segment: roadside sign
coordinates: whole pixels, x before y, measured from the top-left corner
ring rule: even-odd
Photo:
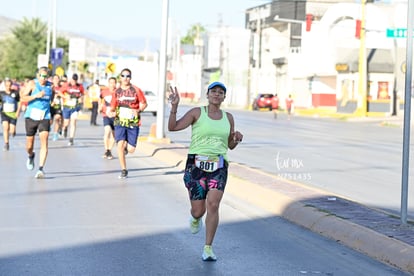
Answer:
[[[55,73],[61,77],[64,75],[64,69],[60,66],[58,66],[55,71]]]
[[[405,28],[397,28],[393,29],[386,29],[386,36],[389,38],[406,38],[407,36],[407,29]]]
[[[52,48],[51,51],[50,60],[51,58],[51,63],[55,66],[60,65],[62,62],[64,51],[64,49],[62,48]]]
[[[115,73],[116,69],[116,67],[115,63],[111,63],[111,62],[107,64],[106,68],[106,72],[109,73]]]

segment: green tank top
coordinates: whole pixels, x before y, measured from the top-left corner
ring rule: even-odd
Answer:
[[[230,133],[230,123],[227,117],[227,113],[222,110],[222,118],[219,120],[214,120],[209,117],[206,111],[206,107],[200,107],[201,111],[200,116],[196,122],[192,126],[192,130],[191,141],[189,149],[189,154],[196,154],[210,156],[215,156],[222,155],[226,161],[228,161],[227,157],[228,145],[228,137]]]

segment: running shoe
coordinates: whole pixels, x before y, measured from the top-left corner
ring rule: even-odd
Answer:
[[[201,230],[202,226],[202,220],[201,218],[197,219],[193,218],[192,216],[190,219],[190,229],[192,234],[196,234]]]
[[[205,245],[204,248],[202,256],[202,260],[205,261],[216,261],[217,259],[217,258],[213,251],[212,246],[208,245]]]
[[[53,136],[52,140],[55,141],[57,141],[59,137],[58,134],[59,133],[54,133]]]
[[[68,146],[73,146],[74,144],[73,138],[70,138],[69,141]]]
[[[34,168],[34,162],[35,154],[33,151],[33,155],[28,157],[27,161],[26,166],[28,170],[33,170]]]
[[[122,170],[121,172],[121,176],[120,174],[119,179],[124,179],[128,177],[128,171],[126,170]]]
[[[38,179],[42,179],[46,176],[45,175],[43,170],[38,170],[36,174],[35,173],[35,178]]]
[[[9,148],[9,143],[5,143],[3,149],[3,151],[9,151],[10,147]]]
[[[109,149],[106,153],[106,158],[109,160],[113,159],[113,156],[110,150]]]

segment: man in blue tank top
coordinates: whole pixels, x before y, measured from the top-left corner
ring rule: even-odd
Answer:
[[[35,156],[34,147],[34,139],[37,132],[39,132],[40,145],[39,168],[34,178],[44,178],[45,176],[43,169],[48,153],[48,140],[50,128],[50,123],[51,117],[50,106],[53,95],[52,85],[48,80],[49,75],[47,67],[42,67],[38,69],[37,78],[36,78],[28,82],[25,89],[22,94],[22,101],[29,102],[24,117],[25,117],[26,139],[26,150],[28,154],[28,159],[26,165],[28,170],[34,170],[34,160]]]

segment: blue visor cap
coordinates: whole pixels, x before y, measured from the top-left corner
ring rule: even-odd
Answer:
[[[224,84],[220,82],[215,82],[211,83],[208,87],[208,90],[213,89],[211,88],[217,87],[217,86],[222,88],[224,91],[225,92],[226,92],[226,88]]]

